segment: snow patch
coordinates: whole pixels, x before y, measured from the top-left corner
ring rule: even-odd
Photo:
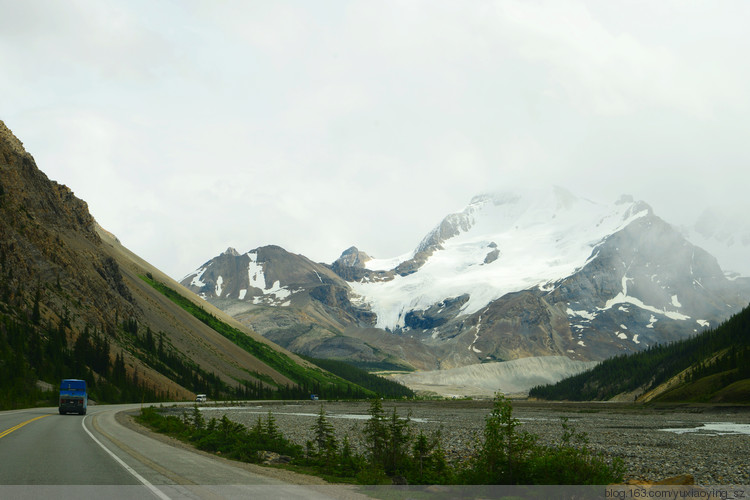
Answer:
[[[274,295],[278,299],[287,298],[291,293],[289,290],[281,286],[279,280],[276,280],[270,288],[266,290],[264,290],[264,294],[269,295]]]
[[[365,268],[374,271],[386,271],[394,269],[401,263],[411,259],[414,255],[414,252],[410,252],[390,259],[379,259],[373,258],[364,263]]]
[[[241,289],[239,292],[238,300],[244,300],[245,297],[247,292],[247,289]]]
[[[471,350],[476,353],[480,353],[483,351],[478,350],[474,345],[477,341],[479,338],[479,334],[481,323],[481,315],[480,315],[477,320],[477,324],[475,327],[475,337],[473,341],[469,347],[469,350]]]
[[[570,316],[576,316],[581,317],[588,320],[594,320],[596,317],[596,315],[584,310],[572,310],[569,306],[566,311],[567,315]]]
[[[271,305],[284,306],[288,306],[289,302],[280,303],[292,295],[292,291],[282,286],[280,280],[276,280],[270,287],[266,287],[266,279],[262,265],[257,262],[257,253],[253,252],[248,252],[249,261],[248,266],[248,279],[250,286],[262,290],[263,296],[257,296],[253,297],[253,304],[270,303]]]
[[[705,328],[710,326],[710,324],[708,321],[701,319],[696,320],[696,321],[700,326]]]
[[[682,306],[678,299],[677,295],[672,295],[671,300],[672,305],[678,308],[681,308]]]
[[[628,287],[627,282],[631,280],[625,274],[622,279],[622,290],[618,295],[613,298],[608,300],[604,307],[599,309],[601,311],[609,310],[614,306],[619,304],[628,303],[636,306],[644,310],[652,312],[656,314],[662,315],[674,320],[687,320],[691,317],[676,312],[655,308],[657,307],[647,305],[637,298],[629,296],[627,294]]]
[[[207,283],[202,281],[202,277],[205,272],[206,272],[207,268],[201,268],[196,274],[193,278],[190,284],[192,286],[198,287],[200,288],[205,287]]]
[[[548,283],[544,284],[539,284],[539,290],[545,292],[549,292],[554,291],[555,288],[554,283]]]
[[[223,277],[219,276],[216,281],[215,291],[215,295],[220,298],[222,293],[223,287]]]
[[[616,332],[617,337],[623,340],[627,340],[627,335],[621,332]]]

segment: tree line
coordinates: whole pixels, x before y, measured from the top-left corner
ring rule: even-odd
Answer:
[[[641,388],[645,391],[652,389],[689,368],[689,375],[683,382],[691,383],[708,376],[722,373],[722,383],[727,385],[736,381],[750,378],[750,307],[746,307],[716,328],[707,330],[694,337],[666,344],[659,344],[637,353],[622,355],[605,360],[590,370],[553,384],[535,387],[530,392],[530,396],[550,400],[606,400],[619,394]]]
[[[66,329],[66,321],[61,321],[57,326],[51,323],[37,324],[28,319],[15,317],[5,313],[0,313],[0,390],[4,396],[0,400],[0,409],[10,409],[42,405],[57,405],[58,383],[64,378],[80,378],[87,381],[89,396],[96,401],[113,403],[137,401],[160,401],[169,397],[139,378],[137,370],[130,374],[126,371],[124,358],[121,353],[112,358],[110,354],[110,339],[100,331],[87,326],[70,346]],[[43,389],[36,381],[43,381],[53,385],[53,390]]]

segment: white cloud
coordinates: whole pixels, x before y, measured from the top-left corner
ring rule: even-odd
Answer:
[[[584,196],[609,202],[624,191],[645,199],[670,222],[700,210],[695,200],[743,199],[749,157],[746,146],[749,37],[743,23],[749,8],[742,2],[658,2],[513,1],[315,2],[183,2],[176,4],[138,1],[0,2],[0,57],[4,63],[0,86],[2,117],[50,177],[68,185],[88,203],[95,217],[136,252],[178,278],[230,245],[245,250],[273,242],[317,260],[330,261],[352,243],[381,258],[407,252],[447,213],[461,210],[475,193],[519,183],[550,182],[569,186]]]

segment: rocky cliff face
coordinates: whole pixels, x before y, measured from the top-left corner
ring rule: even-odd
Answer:
[[[66,290],[74,302],[81,304],[80,314],[81,319],[92,324],[113,323],[116,316],[125,317],[133,313],[132,298],[123,283],[117,263],[101,250],[101,241],[97,233],[97,224],[89,212],[86,203],[76,197],[68,187],[49,180],[37,167],[32,156],[24,150],[21,142],[0,122],[0,232],[0,254],[5,275],[4,287],[20,301],[23,294],[38,290],[43,294],[48,314],[59,317],[68,302],[44,285],[53,283],[58,290]],[[103,307],[92,307],[97,302]]]
[[[625,352],[681,338],[698,332],[709,326],[714,327],[745,306],[750,297],[750,284],[747,279],[728,280],[713,256],[686,241],[675,228],[653,215],[634,222],[607,240],[584,269],[560,283],[550,295],[550,301],[565,306],[574,339],[579,346],[589,346],[589,351],[599,358],[612,354],[613,346]]]

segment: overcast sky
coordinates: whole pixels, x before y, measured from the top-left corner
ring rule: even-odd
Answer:
[[[0,116],[50,178],[68,186],[87,203],[96,220],[134,251],[178,280],[231,245],[242,252],[271,243],[329,264],[352,244],[381,259],[407,253],[447,214],[462,210],[475,194],[531,183],[556,183],[581,196],[608,204],[625,192],[651,204],[658,215],[675,224],[690,224],[704,207],[733,200],[750,212],[747,192],[750,175],[750,2],[744,1],[405,1],[230,1],[0,0]]]

